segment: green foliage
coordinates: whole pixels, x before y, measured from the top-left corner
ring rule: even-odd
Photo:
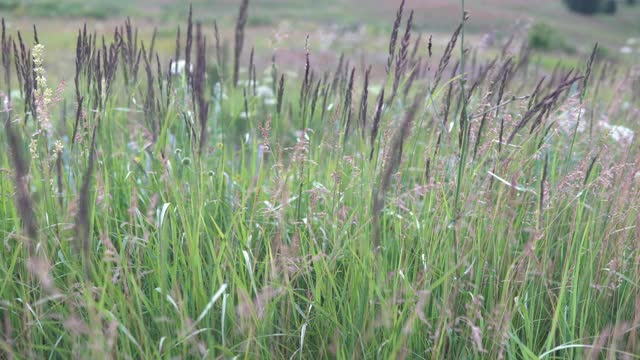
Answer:
[[[603,0],[563,0],[571,10],[579,13],[592,15],[602,10]]]
[[[603,6],[603,7],[602,11],[606,14],[612,15],[616,13],[617,11],[617,2],[614,0],[607,0]]]
[[[3,11],[12,11],[18,7],[20,3],[20,0],[0,0],[0,10]]]
[[[528,40],[531,47],[535,49],[547,51],[556,50],[561,50],[574,53],[575,49],[571,48],[561,33],[549,25],[548,24],[539,22],[534,24],[529,31],[528,36]]]
[[[103,1],[67,1],[43,0],[24,2],[9,0],[0,0],[0,10],[12,11],[17,15],[23,16],[44,17],[73,18],[75,17],[99,19],[104,19],[121,14],[122,9],[119,3]]]

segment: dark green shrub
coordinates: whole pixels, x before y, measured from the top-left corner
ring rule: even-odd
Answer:
[[[580,13],[585,14],[594,14],[600,11],[602,8],[603,0],[564,0],[570,10]]]
[[[12,11],[16,9],[20,3],[20,1],[18,0],[0,0],[0,10]]]
[[[603,8],[603,12],[611,15],[616,13],[617,11],[617,2],[614,0],[608,0],[605,4]]]
[[[545,23],[535,23],[529,31],[528,36],[529,45],[535,49],[548,51],[553,50],[561,50],[569,52],[573,50],[567,43],[561,33],[552,27]]]

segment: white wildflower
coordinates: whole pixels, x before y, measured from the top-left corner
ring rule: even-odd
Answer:
[[[33,136],[29,145],[29,149],[32,159],[37,159],[39,158],[38,149],[37,150],[38,145],[37,138]]]
[[[176,75],[183,74],[187,65],[185,60],[179,60],[171,63],[171,67],[170,68],[171,74]],[[189,72],[192,72],[192,68],[193,68],[192,64],[189,64],[188,68]]]
[[[628,46],[625,46],[620,48],[620,53],[623,54],[629,54],[633,53],[633,48],[632,48]]]
[[[615,141],[622,144],[629,144],[633,141],[634,135],[634,131],[626,127],[618,125],[611,125],[604,121],[600,121],[599,125],[608,132],[609,136]]]
[[[272,88],[268,86],[261,85],[256,88],[256,95],[259,97],[266,98],[270,98],[274,97],[274,94]]]

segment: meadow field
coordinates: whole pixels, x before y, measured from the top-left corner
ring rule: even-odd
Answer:
[[[0,1],[2,20],[0,93],[2,112],[0,173],[0,359],[640,359],[640,341],[640,122],[640,6],[612,16],[585,17],[568,13],[560,1],[436,1],[330,0],[194,1],[192,7],[176,1]]]

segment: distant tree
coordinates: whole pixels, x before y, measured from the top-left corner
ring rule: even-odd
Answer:
[[[594,14],[602,10],[603,0],[564,0],[570,10],[580,13],[585,14]]]

